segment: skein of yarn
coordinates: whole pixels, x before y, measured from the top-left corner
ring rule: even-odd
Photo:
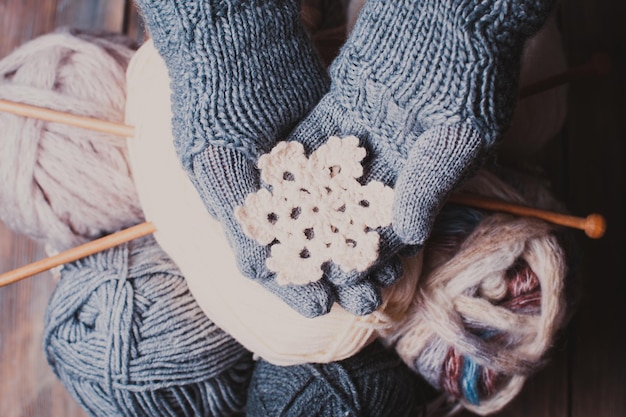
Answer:
[[[277,366],[261,360],[256,364],[250,384],[247,407],[247,417],[271,417],[278,416],[311,417],[416,417],[421,415],[425,403],[424,384],[398,357],[394,352],[387,349],[378,342],[374,342],[352,357],[341,361],[324,364],[306,364],[283,367]]]
[[[64,266],[60,280],[50,300],[46,315],[44,349],[50,365],[72,395],[91,416],[157,417],[162,416],[237,416],[245,407],[248,385],[253,366],[252,355],[206,317],[193,298],[179,270],[151,237],[145,237]]]
[[[33,239],[47,244],[50,251],[61,251],[141,221],[143,215],[131,176],[124,142],[122,138],[56,123],[2,113],[0,117],[0,156],[0,218],[8,227]],[[123,122],[125,99],[125,72],[127,64],[134,52],[134,46],[130,40],[120,35],[104,33],[90,33],[63,28],[55,32],[41,36],[24,44],[0,61],[0,99],[4,99],[116,122]]]
[[[289,365],[313,362],[332,362],[352,356],[377,337],[377,331],[392,326],[405,312],[414,292],[421,264],[419,256],[404,260],[405,277],[385,292],[383,307],[369,316],[356,316],[335,305],[329,314],[313,319],[303,317],[278,298],[253,281],[245,278],[238,269],[234,255],[219,223],[208,214],[198,194],[180,165],[175,153],[171,131],[171,117],[169,79],[165,65],[151,41],[147,41],[137,52],[129,65],[128,72],[127,124],[135,126],[136,136],[128,141],[132,170],[146,218],[154,223],[157,229],[154,237],[181,269],[194,296],[209,318],[255,354],[276,365]]]
[[[465,207],[449,205],[441,213],[425,249],[423,270],[418,291],[404,322],[383,337],[387,345],[393,346],[406,363],[438,389],[445,392],[465,408],[482,415],[499,411],[517,395],[528,376],[544,365],[549,349],[566,322],[567,309],[565,278],[568,273],[566,254],[555,229],[550,225],[532,218],[519,218],[501,214],[489,214]],[[522,204],[524,199],[512,188],[487,171],[482,171],[466,185],[466,190]]]

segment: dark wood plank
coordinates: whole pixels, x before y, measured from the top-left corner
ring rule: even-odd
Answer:
[[[45,358],[42,347],[44,313],[48,299],[55,285],[55,280],[50,273],[44,273],[15,284],[0,289],[0,312],[2,319],[0,323],[0,415],[4,417],[85,417],[85,413],[73,399],[54,375]],[[123,28],[126,10],[126,0],[83,0],[63,1],[5,0],[0,3],[0,58],[5,56],[24,42],[63,26],[120,32]],[[25,237],[11,231],[0,222],[0,273],[26,264],[45,256],[42,247]]]
[[[72,26],[80,28],[87,28],[100,29],[120,32],[123,28],[124,17],[126,12],[126,0],[86,0],[66,1],[52,0],[48,1],[28,0],[21,1],[7,0],[0,3],[0,56],[4,56],[17,46],[28,40],[49,32],[58,26]]]
[[[624,339],[626,328],[624,246],[624,197],[626,189],[624,174],[626,127],[623,120],[626,113],[626,82],[624,78],[626,63],[626,27],[623,20],[626,15],[626,4],[619,0],[567,0],[564,7],[563,23],[567,34],[566,47],[571,61],[580,62],[597,51],[607,52],[613,60],[614,70],[609,78],[590,80],[573,84],[570,93],[570,115],[567,128],[569,140],[567,145],[569,171],[568,198],[570,207],[580,213],[599,212],[607,216],[608,228],[605,237],[597,241],[586,239],[580,241],[583,294],[582,304],[571,329],[572,354],[571,367],[571,416],[626,416],[626,361],[624,353]]]
[[[55,16],[55,26],[62,26],[66,25],[81,28],[89,28],[105,30],[117,32],[122,32],[125,18],[126,8],[126,0],[75,0],[71,1],[60,1]]]
[[[626,28],[622,22],[626,12],[626,4],[618,0],[565,0],[563,4],[561,17],[564,46],[571,66],[583,64],[596,52],[608,52],[615,67],[609,78],[592,78],[573,82],[569,87],[568,116],[564,132],[528,162],[538,165],[552,184],[556,196],[575,214],[583,216],[597,211],[606,217],[609,225],[606,235],[601,240],[591,240],[580,233],[575,235],[579,256],[578,276],[582,284],[582,300],[571,323],[555,348],[549,366],[529,379],[521,393],[499,416],[528,416],[609,417],[626,415],[626,361],[623,353],[626,333],[626,318],[623,252],[625,246],[623,242],[626,186],[624,176],[626,128],[622,120],[626,114],[626,82],[623,77],[626,66]]]
[[[0,2],[0,56],[3,57],[13,50],[17,46],[28,40],[50,31],[55,27],[54,20],[57,7],[57,1],[47,1],[43,2],[35,0],[26,0],[22,1],[12,0]]]
[[[42,349],[43,329],[43,315],[49,296],[55,285],[55,281],[50,273],[44,273],[7,287],[0,289],[0,315],[3,319],[0,324],[0,415],[9,417],[46,416],[57,416],[80,417],[85,415],[56,378],[47,363]],[[45,256],[42,248],[25,237],[11,232],[2,225],[0,234],[3,244],[0,259],[2,272],[22,265]]]

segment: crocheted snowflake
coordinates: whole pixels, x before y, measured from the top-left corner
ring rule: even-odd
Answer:
[[[319,280],[323,275],[323,264],[333,262],[346,272],[366,270],[378,258],[379,235],[374,229],[391,224],[394,190],[377,181],[362,185],[356,180],[364,174],[361,162],[367,153],[355,136],[341,138],[333,136],[307,159],[302,144],[295,142],[281,142],[271,152],[260,157],[258,163],[263,181],[270,185],[271,191],[264,188],[247,196],[244,205],[235,208],[235,215],[247,235],[262,245],[272,244],[270,256],[266,259],[266,267],[275,273],[278,284],[304,284]]]

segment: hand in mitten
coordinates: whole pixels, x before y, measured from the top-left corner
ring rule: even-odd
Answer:
[[[326,279],[301,285],[279,285],[274,274],[266,268],[266,261],[270,250],[268,245],[261,245],[244,234],[233,213],[235,208],[242,205],[246,196],[259,190],[262,182],[256,164],[259,156],[268,152],[311,110],[328,88],[328,76],[300,23],[298,1],[242,0],[136,0],[157,49],[167,65],[172,84],[173,127],[177,154],[211,214],[221,222],[244,275],[256,280],[305,316],[314,316],[328,312],[336,297]]]
[[[357,284],[375,293],[382,281],[370,273],[376,266],[394,264],[396,255],[408,247],[419,250],[429,235],[434,219],[450,192],[479,166],[488,152],[508,126],[517,96],[517,81],[524,42],[541,27],[552,7],[553,0],[367,0],[345,45],[331,67],[331,88],[316,107],[291,134],[288,140],[303,145],[305,155],[313,155],[333,136],[355,136],[367,153],[363,160],[363,175],[358,179],[361,184],[381,183],[394,189],[392,196],[385,192],[367,201],[367,205],[384,205],[385,198],[393,201],[391,225],[369,231],[379,234],[377,256],[367,265],[346,272],[346,268],[331,267],[326,276],[338,288],[352,288]],[[340,304],[351,303],[339,295]],[[357,249],[365,240],[352,243]],[[335,154],[334,161],[346,161]]]

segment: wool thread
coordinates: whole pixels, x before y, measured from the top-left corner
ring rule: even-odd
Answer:
[[[252,366],[251,354],[206,318],[189,292],[181,274],[151,238],[145,238],[66,266],[47,308],[44,349],[51,367],[69,392],[91,416],[231,415],[245,405],[245,393]],[[1,156],[6,159],[0,166],[2,177],[0,206],[2,217],[12,228],[44,243],[52,253],[144,219],[130,170],[125,139],[59,124],[0,114],[4,137],[0,142]],[[26,43],[0,62],[0,97],[16,101],[113,121],[122,121],[126,96],[125,68],[134,52],[134,44],[124,36],[105,33],[90,33],[64,28]]]
[[[535,370],[543,363],[544,355],[549,345],[546,341],[551,339],[564,321],[563,314],[563,303],[550,303],[543,294],[544,287],[540,278],[546,274],[536,274],[538,268],[534,262],[538,259],[544,259],[543,252],[539,251],[533,258],[531,249],[521,257],[521,261],[510,264],[503,275],[510,284],[503,292],[503,286],[497,282],[490,282],[486,286],[500,303],[498,307],[509,310],[514,314],[510,315],[504,314],[504,318],[499,324],[509,325],[506,319],[519,320],[511,316],[518,314],[534,316],[543,315],[545,311],[544,304],[548,303],[554,307],[554,313],[551,321],[549,317],[544,319],[549,327],[541,332],[543,336],[529,342],[528,333],[536,323],[531,320],[522,323],[520,333],[527,333],[514,342],[522,343],[527,342],[530,347],[526,348],[531,352],[526,356],[531,358],[530,364],[517,364],[505,354],[494,354],[496,364],[503,367],[496,369],[484,367],[485,358],[490,358],[489,354],[498,351],[497,346],[493,351],[483,354],[482,362],[474,360],[466,360],[470,355],[466,354],[467,343],[461,343],[461,348],[455,348],[441,349],[441,354],[432,362],[443,363],[448,367],[439,373],[440,377],[432,380],[434,385],[456,396],[463,396],[463,404],[473,411],[484,413],[501,408],[505,404],[516,394],[515,389],[521,388],[526,375]],[[415,281],[403,279],[387,291],[384,298],[387,302],[380,311],[385,313],[377,316],[372,323],[368,321],[376,315],[367,316],[363,322],[352,317],[353,321],[346,320],[335,327],[329,326],[330,321],[324,322],[315,320],[316,324],[327,327],[317,334],[319,329],[314,326],[304,325],[308,320],[288,322],[293,318],[288,314],[282,316],[280,309],[270,314],[263,313],[265,306],[260,302],[256,305],[258,309],[252,309],[247,314],[260,316],[260,322],[267,318],[274,319],[276,325],[284,325],[279,321],[284,320],[286,324],[282,330],[288,332],[290,328],[301,330],[307,336],[301,339],[302,345],[306,344],[310,351],[299,351],[300,346],[293,343],[296,337],[302,336],[295,333],[293,339],[286,340],[293,345],[283,345],[279,334],[278,338],[271,341],[274,345],[260,347],[254,344],[264,345],[267,341],[262,336],[273,337],[272,330],[266,335],[254,335],[247,339],[248,343],[263,354],[274,359],[276,363],[288,364],[315,361],[319,358],[323,361],[332,361],[353,356],[365,346],[369,346],[377,335],[381,333],[387,336],[391,344],[401,340],[396,336],[407,328],[400,330],[396,323],[406,316],[407,305],[412,301],[412,295],[415,291]],[[470,218],[467,224],[459,227],[466,233],[462,235],[457,230],[456,237],[448,246],[455,249],[449,253],[433,249],[429,249],[428,274],[441,265],[441,271],[456,251],[456,246],[466,240],[466,235],[476,230],[474,220],[478,223],[485,216],[480,214],[470,214],[464,213],[462,217]],[[214,292],[218,289],[228,291],[208,278],[197,279],[194,285],[197,291],[193,293],[201,298],[210,292]],[[235,289],[232,304],[227,309],[227,313],[219,313],[225,317],[229,314],[235,316],[240,313],[241,307],[249,301],[241,297],[242,293],[236,291],[245,288],[242,286]],[[473,375],[468,380],[473,381],[472,389],[463,390],[463,387],[456,378],[460,375],[459,369],[463,370],[466,375]],[[419,263],[416,258],[409,262],[405,262],[405,270],[410,272],[413,267],[413,273],[407,274],[416,278],[419,276]],[[519,202],[525,202],[522,198],[505,186],[496,185],[495,187],[508,193],[508,199]],[[222,268],[217,268],[209,262],[205,262],[197,271],[204,267],[203,275],[196,274],[205,278],[207,270],[218,273],[222,272]],[[219,226],[214,225],[213,231],[208,234],[212,238],[221,236],[222,240],[216,244],[227,248]],[[553,271],[562,267],[562,259],[556,262],[548,260],[544,270]],[[502,226],[497,221],[493,220],[491,233],[501,233],[507,228]],[[483,343],[475,349],[481,349],[494,341],[483,334],[479,341]],[[154,111],[155,120],[169,120],[171,114],[161,113]],[[483,192],[493,186],[487,181],[482,184],[475,186],[477,190]],[[224,259],[231,259],[230,266],[235,265],[231,254],[229,258],[225,251],[216,250],[217,258],[224,254]],[[209,311],[214,307],[209,305],[219,298],[219,294],[212,299],[206,301],[203,310]],[[239,328],[239,335],[243,336],[246,331],[252,330],[256,324],[252,324],[249,329]],[[555,286],[552,302],[563,292],[560,290]],[[111,138],[115,148],[121,148],[119,138]],[[81,376],[82,369],[76,367],[71,377]],[[169,132],[168,128],[164,130],[162,125],[155,123],[158,127],[154,132]],[[423,374],[429,374],[430,370],[427,365],[421,365]],[[548,250],[553,251],[552,256],[559,251],[558,245],[555,241],[555,247]],[[540,282],[541,295],[537,295],[536,281]],[[331,318],[339,317],[346,318],[341,314],[332,317],[332,314],[342,310],[338,308],[331,313]],[[150,123],[146,121],[143,125],[146,136],[151,131],[145,127]],[[477,329],[471,328],[469,339],[474,342],[476,338],[470,338]],[[501,261],[500,268],[508,262],[508,258],[504,257]],[[155,151],[154,158],[156,163],[160,162],[160,158]],[[153,178],[158,178],[155,174],[159,169],[154,167],[152,172]],[[164,192],[167,197],[173,199],[175,194]],[[287,346],[284,351],[273,350],[281,346]],[[176,181],[170,180],[170,184],[175,187],[183,183],[176,184]],[[186,203],[195,200],[182,198],[181,202]],[[187,217],[184,211],[180,211],[180,218]],[[232,271],[227,264],[226,277]],[[507,222],[507,215],[501,220],[505,226]],[[76,334],[70,331],[62,335],[69,336]],[[177,246],[176,241],[172,239],[170,246]],[[539,226],[537,233],[543,235],[541,231],[543,226]],[[197,219],[193,221],[197,226],[201,222]],[[131,105],[126,110],[132,115]],[[255,291],[262,291],[262,288],[257,286]],[[530,245],[536,249],[542,245]],[[469,307],[461,302],[461,305],[471,309],[473,305]],[[541,304],[541,308],[537,309],[538,300]],[[159,204],[165,205],[165,201],[158,201]],[[404,337],[405,342],[408,337],[416,335],[414,334]],[[103,193],[103,197],[110,198],[107,194]],[[346,341],[350,341],[350,346],[345,345]],[[161,114],[165,114],[165,118],[157,116]],[[293,354],[297,350],[303,354]],[[502,377],[500,373],[504,371],[506,375]],[[56,247],[64,247],[60,244],[55,244]],[[468,349],[472,354],[476,350]],[[158,141],[153,142],[149,145],[155,145]],[[538,339],[544,337],[543,343]],[[479,406],[475,405],[476,401],[480,402]],[[167,150],[171,156],[173,151]],[[340,334],[344,339],[336,337]],[[63,361],[68,358],[64,354]],[[548,234],[552,233],[548,227]],[[430,313],[436,317],[437,313]],[[476,320],[486,318],[482,316]],[[217,264],[222,263],[221,258]],[[237,328],[236,323],[232,328]],[[160,136],[154,133],[154,137]],[[49,317],[55,317],[54,313]],[[160,84],[155,81],[154,85]],[[439,256],[434,255],[437,251]],[[531,342],[536,343],[533,347]],[[146,94],[147,98],[152,96]],[[109,294],[106,290],[102,292]],[[514,373],[519,372],[521,376]],[[70,384],[76,383],[73,380]],[[133,118],[129,116],[129,121]],[[164,184],[168,184],[167,179]],[[503,195],[493,195],[501,197]],[[206,281],[198,284],[202,280]],[[277,299],[272,299],[275,303]],[[355,332],[354,328],[359,328]],[[318,338],[322,340],[312,340]],[[483,188],[485,184],[489,185]],[[147,151],[144,155],[148,155]]]
[[[50,252],[61,251],[142,221],[143,215],[129,171],[129,166],[123,138],[70,126],[3,113],[0,116],[0,129],[2,136],[0,152],[4,161],[0,165],[0,218],[9,228],[47,245]],[[120,35],[104,33],[90,33],[68,28],[63,28],[27,42],[0,61],[0,98],[115,122],[123,122],[125,98],[125,70],[135,48],[130,40]]]
[[[247,389],[253,366],[252,355],[206,317],[195,301],[177,267],[160,248],[152,237],[145,237],[66,265],[61,272],[61,278],[47,306],[44,333],[44,351],[51,367],[70,393],[91,416],[157,417],[162,416],[232,416],[244,411]]]

